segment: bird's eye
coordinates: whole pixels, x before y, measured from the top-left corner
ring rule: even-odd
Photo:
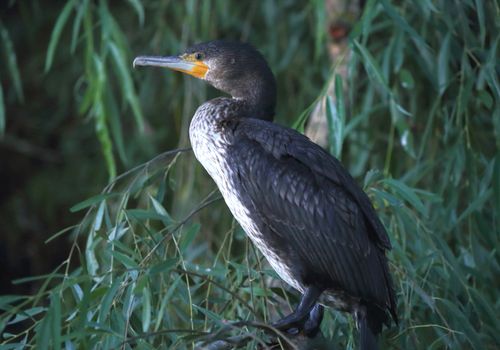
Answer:
[[[197,52],[199,53],[195,53],[194,58],[197,60],[202,60],[204,57],[203,53]]]

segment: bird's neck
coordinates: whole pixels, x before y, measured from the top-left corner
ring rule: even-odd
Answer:
[[[229,109],[233,109],[233,106],[236,107],[235,111],[238,111],[232,115],[232,117],[261,119],[263,120],[272,121],[274,117],[274,108],[271,109],[261,105],[255,104],[253,101],[236,97],[228,98],[228,104],[225,108]]]
[[[267,120],[272,121],[275,115],[276,99],[276,84],[273,76],[264,77],[249,79],[244,86],[241,86],[231,93],[233,99],[243,106],[242,109],[246,111],[244,117]]]

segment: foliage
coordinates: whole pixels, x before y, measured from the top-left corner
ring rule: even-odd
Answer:
[[[280,92],[279,116],[290,116],[278,121],[291,125],[313,100],[327,99],[331,151],[339,155],[354,175],[364,178],[364,184],[390,234],[394,248],[390,255],[401,323],[383,332],[383,348],[456,348],[493,349],[500,343],[498,313],[499,266],[500,158],[500,86],[498,80],[499,7],[494,1],[439,1],[401,2],[386,0],[367,0],[362,17],[351,32],[352,57],[348,83],[329,71],[323,46],[326,39],[318,22],[325,21],[321,0],[304,5],[300,1],[232,3],[217,1],[170,3],[132,1],[116,8],[104,1],[67,1],[55,21],[44,63],[49,76],[57,60],[71,52],[81,75],[76,82],[78,111],[92,119],[111,181],[101,193],[73,207],[73,211],[87,210],[81,222],[53,236],[69,235],[73,243],[69,257],[53,273],[35,278],[43,281],[40,290],[32,296],[0,296],[2,340],[5,348],[41,348],[191,348],[206,342],[238,336],[247,337],[249,350],[270,339],[263,324],[289,311],[298,299],[276,277],[230,216],[213,185],[187,149],[169,151],[116,177],[117,167],[129,167],[143,148],[155,151],[156,144],[146,137],[154,132],[154,139],[165,138],[172,149],[177,142],[185,146],[189,119],[197,105],[215,94],[198,83],[169,72],[159,77],[155,70],[131,74],[131,54],[174,52],[192,42],[224,36],[249,39],[265,53],[278,76]],[[354,348],[353,323],[348,316],[329,310],[322,325],[324,337],[340,347]],[[331,79],[335,81],[336,104],[319,89]],[[8,27],[0,26],[3,36],[9,36]],[[345,97],[341,98],[342,85],[349,87]],[[22,88],[15,88],[17,98],[22,98]]]

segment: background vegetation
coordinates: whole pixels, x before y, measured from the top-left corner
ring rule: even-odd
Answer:
[[[219,94],[198,81],[178,74],[151,69],[132,71],[131,62],[136,54],[172,54],[195,42],[216,38],[249,40],[265,54],[277,76],[279,89],[278,123],[301,127],[316,100],[325,103],[332,150],[365,187],[389,232],[394,248],[390,255],[401,323],[383,332],[382,348],[425,349],[460,348],[495,349],[500,342],[499,302],[500,124],[499,42],[500,10],[497,1],[469,0],[428,0],[422,1],[368,0],[350,35],[349,82],[336,76],[327,54],[328,18],[322,1],[229,2],[225,1],[109,1],[71,0],[63,2],[15,1],[0,5],[0,80],[0,195],[2,287],[0,324],[2,349],[32,348],[190,348],[219,339],[247,340],[246,349],[270,340],[261,325],[289,311],[298,297],[278,280],[231,217],[211,181],[188,149],[187,127],[197,105]],[[329,310],[322,325],[323,336],[338,348],[355,347],[354,324],[348,316]],[[334,97],[325,95],[330,81],[336,86]],[[341,84],[348,86],[347,94],[341,94]],[[14,280],[15,276],[42,275]]]

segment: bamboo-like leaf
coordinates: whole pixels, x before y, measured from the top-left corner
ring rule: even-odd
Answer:
[[[62,327],[61,318],[61,304],[60,295],[56,291],[52,292],[50,300],[51,300],[50,306],[51,322],[52,337],[51,338],[53,346],[53,349],[61,349],[61,325]]]
[[[98,270],[100,265],[95,253],[95,248],[101,240],[95,236],[95,232],[91,231],[87,239],[87,242],[85,251],[85,255],[86,259],[85,260],[87,271],[90,276],[95,276]]]
[[[373,77],[375,81],[379,83],[385,93],[390,96],[393,95],[388,85],[386,80],[383,75],[381,70],[374,58],[366,48],[357,41],[355,39],[353,42],[355,47],[363,58],[362,62],[368,74]]]
[[[106,201],[101,201],[101,202],[98,207],[95,217],[94,224],[94,230],[96,231],[100,230],[104,216],[104,212],[106,207],[105,202]]]
[[[210,319],[215,322],[218,323],[222,322],[222,318],[216,313],[215,313],[212,311],[202,307],[201,306],[193,305],[193,307],[205,315]]]
[[[153,266],[149,269],[149,273],[152,275],[169,271],[178,264],[178,259],[174,258],[172,258],[164,261],[158,264]]]
[[[480,32],[479,30],[481,44],[484,45],[486,33],[486,28],[485,17],[483,0],[475,0],[475,6],[479,24]]]
[[[10,320],[5,324],[10,325],[15,324],[23,321],[29,318],[31,318],[43,312],[47,312],[47,308],[45,307],[37,306],[39,307],[35,307],[21,311],[17,314],[15,316],[12,320]]]
[[[105,200],[105,199],[115,197],[121,195],[118,193],[104,193],[92,197],[85,200],[77,204],[70,208],[71,213],[72,212],[77,212],[79,211],[90,207]]]
[[[101,145],[101,149],[106,162],[108,173],[111,181],[116,177],[116,165],[113,153],[113,143],[112,143],[107,122],[108,117],[106,113],[105,102],[105,95],[104,91],[106,87],[106,79],[107,81],[106,70],[103,61],[97,54],[92,55],[93,67],[95,70],[96,77],[93,96],[93,102],[92,113],[95,119],[95,128],[98,139]]]
[[[142,27],[144,23],[144,16],[145,18],[144,12],[144,8],[142,3],[138,0],[127,0],[128,2],[133,8],[137,14],[139,21],[139,25]]]
[[[379,0],[383,6],[387,15],[392,18],[395,22],[401,29],[409,34],[421,47],[423,50],[427,46],[425,42],[422,37],[418,34],[414,28],[410,26],[406,20],[402,17],[394,7],[394,6],[390,4],[388,0]]]
[[[120,113],[114,96],[112,92],[112,88],[108,81],[108,85],[105,90],[104,94],[106,113],[108,116],[110,127],[111,133],[113,137],[114,142],[117,147],[118,154],[123,163],[126,165],[128,164],[128,160],[127,153],[125,149],[125,145],[120,118]]]
[[[151,322],[151,295],[148,286],[146,286],[142,291],[142,297],[143,295],[142,304],[142,330],[145,334],[149,330]]]
[[[132,109],[137,125],[141,132],[145,131],[144,130],[144,123],[142,113],[138,99],[133,86],[132,80],[130,74],[130,70],[126,68],[127,66],[124,59],[123,54],[119,50],[113,42],[108,44],[112,55],[111,55],[115,62],[116,69],[119,76],[122,82],[122,90],[125,97],[129,103]]]
[[[115,258],[127,268],[130,269],[136,268],[138,265],[132,258],[128,256],[117,251],[112,251],[111,253],[114,258]]]
[[[7,65],[7,70],[9,73],[18,99],[21,103],[24,102],[24,95],[18,66],[17,62],[16,53],[8,31],[4,26],[2,21],[0,19],[0,33],[1,43],[3,44]],[[2,133],[1,122],[1,115],[0,118],[0,134]]]
[[[126,211],[127,215],[135,219],[140,221],[149,220],[154,220],[161,221],[165,224],[164,225],[168,227],[176,223],[168,216],[161,214],[158,213],[152,210],[138,209],[130,209]]]
[[[488,200],[492,194],[494,192],[490,189],[489,189],[483,193],[479,193],[478,195],[467,207],[460,215],[457,220],[457,222],[460,222],[473,212],[476,211],[480,210],[483,206]]]
[[[45,72],[49,71],[52,65],[55,51],[59,42],[59,40],[65,25],[71,13],[75,6],[76,0],[69,0],[65,5],[58,18],[55,25],[50,38],[48,47],[47,52],[45,64]]]
[[[198,224],[194,224],[188,229],[184,232],[182,239],[179,244],[179,248],[181,252],[185,252],[186,250],[190,245],[198,233],[200,229],[200,225]]]
[[[451,34],[447,33],[443,40],[439,53],[437,69],[438,75],[439,91],[441,95],[445,90],[448,84],[448,68],[449,62],[450,46]]]
[[[84,4],[79,4],[78,6],[77,4],[76,14],[75,18],[73,22],[72,34],[71,38],[70,51],[73,55],[74,54],[78,43],[79,35],[80,30],[82,25],[82,21],[85,14],[85,11],[90,11],[90,8],[87,6],[82,5]]]
[[[156,331],[159,329],[162,322],[164,316],[164,312],[166,309],[168,305],[170,300],[174,294],[182,280],[182,276],[178,275],[168,287],[168,289],[164,296],[162,298],[160,307],[157,314],[158,315],[156,321],[154,330]]]
[[[42,320],[38,325],[38,326],[36,330],[36,347],[39,349],[49,349],[50,339],[51,339],[50,324],[50,320],[47,313],[46,313]]]
[[[163,217],[164,217],[168,225],[169,225],[175,222],[174,221],[171,217],[169,213],[167,211],[162,205],[162,204],[157,201],[154,197],[150,195],[149,198],[152,204],[155,211]]]
[[[109,318],[110,311],[116,295],[121,284],[122,280],[119,276],[109,288],[106,292],[101,304],[99,308],[99,314],[97,319],[99,323],[104,325],[106,320]]]
[[[426,214],[425,206],[424,205],[413,189],[401,182],[393,179],[386,179],[382,182],[388,185],[399,195],[410,204],[423,215],[425,216]]]
[[[315,8],[316,19],[316,23],[315,44],[315,57],[318,58],[323,50],[324,37],[326,32],[324,28],[326,27],[326,20],[327,12],[325,9],[325,2],[321,0],[314,0],[313,5]]]

